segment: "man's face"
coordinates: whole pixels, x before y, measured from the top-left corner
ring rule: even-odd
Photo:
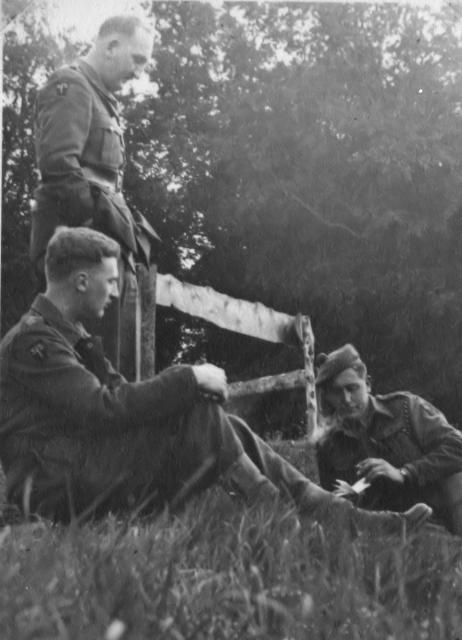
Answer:
[[[335,377],[331,384],[327,388],[325,394],[326,401],[331,405],[335,412],[342,418],[351,418],[361,420],[365,415],[368,407],[369,397],[369,386],[367,380],[363,378],[352,368],[348,368]]]
[[[142,28],[137,28],[132,36],[127,36],[122,34],[118,34],[112,37],[107,46],[107,64],[101,75],[106,86],[110,91],[114,92],[120,90],[125,83],[134,78],[139,78],[143,72],[151,57],[153,46],[153,37],[149,32]]]
[[[114,257],[103,258],[101,263],[85,270],[84,274],[80,276],[85,284],[81,291],[80,320],[92,320],[102,318],[107,307],[113,299],[118,297],[119,293],[119,276],[117,259]]]

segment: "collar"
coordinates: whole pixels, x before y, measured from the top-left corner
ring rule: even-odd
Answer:
[[[43,317],[45,321],[55,327],[73,347],[80,339],[89,337],[89,335],[81,324],[73,324],[64,319],[61,313],[53,303],[43,294],[38,294],[31,306],[31,311]]]
[[[79,58],[76,63],[78,67],[82,73],[91,84],[97,89],[99,93],[103,94],[117,112],[118,106],[118,101],[114,94],[107,89],[103,82],[99,73],[87,62],[83,58]]]
[[[358,429],[357,421],[339,420],[336,426],[336,430],[343,432],[346,435],[358,439],[361,437],[361,433],[370,432],[373,427],[374,421],[376,414],[379,414],[389,418],[393,418],[393,414],[382,401],[372,395],[369,395],[369,401],[365,424],[365,428]]]
[[[386,404],[376,397],[371,395],[370,396],[370,406],[373,408],[369,417],[371,421],[368,421],[368,427],[372,420],[374,413],[378,413],[384,415],[388,417],[393,418],[393,413],[387,408]]]

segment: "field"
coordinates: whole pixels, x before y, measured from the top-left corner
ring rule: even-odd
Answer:
[[[431,526],[414,537],[348,540],[335,525],[328,531],[303,520],[299,530],[293,510],[287,505],[247,508],[216,488],[191,502],[183,513],[174,516],[166,513],[153,521],[119,521],[110,516],[103,522],[72,528],[54,527],[45,522],[6,526],[0,529],[0,639],[23,639],[144,640],[241,639],[455,640],[462,637],[462,546],[459,540]],[[312,463],[301,449],[281,443],[282,452],[303,468]]]

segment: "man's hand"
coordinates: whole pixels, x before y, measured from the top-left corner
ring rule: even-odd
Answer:
[[[205,364],[193,365],[192,369],[197,381],[200,390],[205,394],[209,394],[221,401],[226,401],[228,397],[227,378],[224,370],[212,364],[206,363]]]
[[[385,460],[376,458],[367,458],[358,463],[356,466],[357,475],[364,478],[367,482],[372,483],[377,478],[384,477],[398,484],[404,484],[404,479],[399,470]]]

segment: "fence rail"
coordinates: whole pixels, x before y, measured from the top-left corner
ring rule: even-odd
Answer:
[[[155,305],[171,307],[189,315],[201,318],[212,323],[221,328],[275,343],[281,343],[299,347],[302,352],[304,364],[303,369],[242,382],[236,382],[229,385],[230,397],[235,398],[255,394],[299,388],[305,389],[307,437],[312,435],[316,428],[316,400],[314,378],[314,337],[309,317],[299,314],[292,316],[272,309],[258,302],[251,302],[234,298],[218,292],[207,286],[200,286],[182,282],[171,275],[156,273],[153,268],[149,281],[149,289],[155,292],[155,303],[152,305],[152,292],[147,309],[150,320],[143,319],[143,328],[152,327],[149,334],[152,345],[152,329],[155,325]],[[149,367],[153,366],[152,356]]]

